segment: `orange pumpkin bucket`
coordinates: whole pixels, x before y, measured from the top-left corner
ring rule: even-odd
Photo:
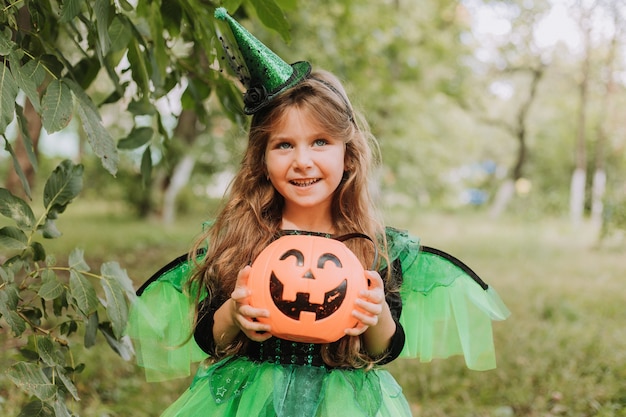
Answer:
[[[368,282],[364,269],[356,255],[344,244],[338,240],[318,236],[302,235],[285,235],[274,241],[261,252],[252,265],[248,281],[248,286],[251,294],[249,301],[252,306],[269,310],[269,317],[257,319],[271,326],[272,335],[289,340],[308,343],[326,343],[333,342],[345,335],[345,329],[358,326],[360,322],[350,314],[355,308],[355,301],[360,291],[368,288]]]

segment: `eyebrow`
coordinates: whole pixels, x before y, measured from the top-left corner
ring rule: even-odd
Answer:
[[[329,140],[334,138],[329,132],[321,131],[315,131],[315,133],[307,135],[310,140],[323,139],[327,139]],[[275,134],[277,135],[270,135],[268,140],[268,144],[273,142],[289,140],[293,140],[293,138],[289,135]]]

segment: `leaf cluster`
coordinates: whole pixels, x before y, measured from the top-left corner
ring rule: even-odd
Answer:
[[[20,349],[20,358],[8,368],[7,375],[12,382],[34,399],[24,406],[20,415],[71,416],[65,401],[67,397],[79,400],[78,391],[73,381],[76,374],[84,368],[84,364],[75,364],[72,349],[77,342],[73,334],[83,334],[82,343],[86,348],[95,345],[98,332],[102,335],[114,351],[127,360],[132,357],[132,346],[124,334],[128,316],[129,302],[134,296],[133,283],[117,262],[108,262],[101,265],[99,272],[94,272],[85,261],[83,251],[77,248],[70,254],[66,266],[58,265],[54,257],[47,254],[43,245],[34,239],[40,235],[49,240],[61,236],[55,225],[56,219],[77,196],[82,188],[83,167],[66,159],[55,169],[46,182],[43,193],[44,213],[37,218],[28,203],[0,187],[0,214],[12,220],[14,225],[0,228],[0,247],[11,256],[0,265],[0,325],[7,328],[15,338],[24,339],[26,343]]]
[[[28,0],[15,2],[3,2],[0,26],[0,132],[28,197],[31,191],[5,132],[9,124],[17,118],[20,135],[29,154],[30,163],[36,168],[37,163],[20,95],[20,90],[41,118],[47,134],[54,133],[67,126],[73,116],[77,114],[92,149],[108,172],[116,174],[120,158],[119,150],[138,150],[142,152],[141,171],[145,178],[151,174],[153,149],[171,138],[158,109],[158,101],[169,94],[182,91],[181,106],[198,114],[200,120],[206,122],[209,117],[207,103],[214,90],[227,116],[243,125],[244,117],[241,111],[241,93],[232,81],[232,76],[221,72],[218,64],[222,51],[216,39],[213,14],[218,2],[203,0],[141,1],[135,6],[126,0]],[[266,26],[274,29],[288,40],[289,26],[279,3],[273,0],[228,0],[220,3],[232,13],[237,12],[243,16],[254,15]],[[105,104],[115,105],[133,116],[133,127],[118,142],[103,124],[99,107]],[[104,75],[110,88],[100,101],[90,92]]]

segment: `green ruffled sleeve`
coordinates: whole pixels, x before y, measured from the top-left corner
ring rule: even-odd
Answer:
[[[483,282],[470,268],[454,257],[437,249],[421,246],[419,240],[406,232],[388,228],[387,235],[391,261],[399,260],[404,277],[400,290],[403,306],[400,322],[405,329],[406,341],[401,357],[419,358],[422,362],[428,362],[435,358],[445,358],[460,354],[464,356],[468,368],[476,370],[488,370],[496,367],[495,352],[492,330],[492,320],[505,320],[511,314],[494,289]]]
[[[145,369],[146,380],[154,382],[189,376],[191,372],[191,364],[205,359],[207,355],[197,345],[193,337],[194,307],[195,295],[188,292],[185,285],[191,274],[192,262],[182,255],[160,270],[137,291],[137,296],[131,307],[127,332],[134,344],[138,364]]]

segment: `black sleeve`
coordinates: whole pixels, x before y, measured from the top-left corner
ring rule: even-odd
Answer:
[[[382,365],[391,362],[399,356],[404,347],[405,341],[405,333],[403,328],[399,321],[402,310],[402,300],[399,292],[399,288],[402,283],[402,272],[400,262],[396,259],[391,265],[391,270],[390,281],[387,286],[386,297],[385,297],[390,309],[392,317],[396,325],[396,329],[394,334],[391,339],[389,347],[383,358],[377,363]],[[387,272],[383,271],[383,274]]]
[[[200,303],[198,313],[198,319],[194,333],[194,338],[199,347],[206,353],[212,356],[216,355],[215,346],[215,341],[213,336],[214,316],[216,310],[227,300],[222,296],[216,296],[204,300]]]

